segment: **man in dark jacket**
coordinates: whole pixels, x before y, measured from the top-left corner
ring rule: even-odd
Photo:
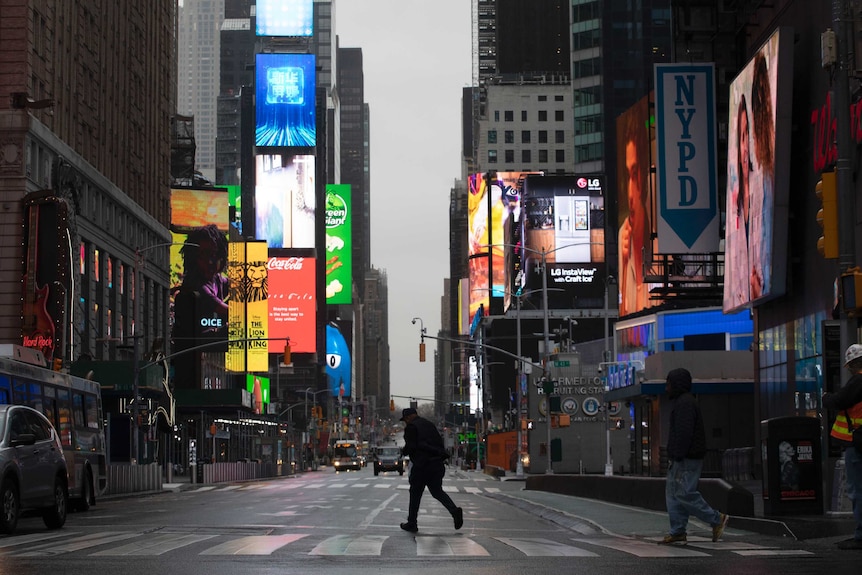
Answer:
[[[402,529],[414,533],[418,531],[418,515],[421,499],[426,486],[433,497],[442,503],[453,517],[455,530],[460,529],[463,524],[463,510],[454,504],[451,498],[443,491],[442,482],[445,472],[444,462],[448,457],[442,437],[432,422],[418,416],[415,408],[407,408],[402,411],[401,421],[405,422],[403,454],[410,457],[409,488],[410,499],[407,522],[399,524]]]
[[[706,437],[702,415],[696,399],[691,393],[692,379],[690,372],[682,367],[669,372],[666,381],[666,391],[673,404],[671,412],[667,447],[668,467],[666,486],[666,502],[670,523],[670,532],[659,544],[685,543],[687,539],[686,527],[691,514],[712,526],[712,542],[718,542],[728,521],[728,516],[713,509],[703,498],[697,488],[706,451]]]

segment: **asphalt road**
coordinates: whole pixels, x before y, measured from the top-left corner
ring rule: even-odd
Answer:
[[[777,574],[821,574],[827,572],[856,572],[862,553],[836,551],[831,541],[798,541],[729,529],[722,541],[712,544],[705,530],[690,529],[689,545],[674,547],[656,545],[666,520],[654,512],[636,514],[629,508],[606,505],[574,509],[563,522],[545,512],[556,506],[552,497],[538,507],[518,498],[523,482],[501,482],[479,473],[449,472],[443,486],[465,511],[465,525],[457,532],[447,511],[426,492],[416,535],[402,531],[397,525],[406,518],[408,477],[386,472],[375,478],[371,469],[337,473],[327,467],[316,472],[261,482],[195,486],[180,491],[101,501],[89,512],[71,514],[63,530],[47,531],[39,518],[22,520],[15,535],[0,538],[0,575],[169,574],[196,575],[292,573],[338,575],[388,574],[408,571],[452,575],[452,569],[468,574],[535,575],[584,572],[593,575],[690,573]]]

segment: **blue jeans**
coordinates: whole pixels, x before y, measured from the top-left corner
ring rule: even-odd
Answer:
[[[694,516],[713,526],[720,523],[720,513],[712,508],[703,498],[697,489],[702,469],[703,461],[696,459],[685,459],[681,461],[675,461],[671,463],[668,469],[666,484],[666,505],[670,522],[670,534],[677,535],[685,533],[688,522],[690,516]]]
[[[853,515],[856,522],[854,537],[857,540],[862,540],[862,455],[852,446],[846,448],[844,453],[845,471],[847,494],[852,503],[853,509]]]

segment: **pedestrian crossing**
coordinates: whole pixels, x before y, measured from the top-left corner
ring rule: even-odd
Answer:
[[[399,559],[412,555],[426,559],[467,558],[562,557],[598,557],[622,554],[645,559],[722,556],[729,553],[741,556],[762,558],[813,555],[806,550],[779,548],[733,540],[714,543],[706,538],[690,537],[688,545],[678,546],[657,545],[658,538],[640,538],[605,536],[592,538],[559,536],[561,538],[475,536],[459,534],[354,533],[332,535],[313,533],[272,533],[248,535],[244,533],[162,529],[157,531],[97,531],[86,533],[71,531],[29,533],[0,539],[0,557],[46,558],[71,555],[93,557],[151,557],[175,554],[209,556],[276,556],[280,554],[335,557],[371,557]]]
[[[213,491],[225,492],[232,491],[281,491],[304,490],[344,490],[372,488],[381,489],[409,490],[409,484],[406,478],[397,477],[375,478],[371,480],[366,476],[348,477],[327,478],[322,480],[293,480],[262,482],[256,482],[244,484],[225,484],[190,486],[186,486],[181,490],[185,493],[203,493]],[[446,492],[451,494],[458,493],[474,494],[491,493],[499,493],[501,489],[492,485],[476,485],[476,481],[469,479],[453,479],[444,480],[443,487]]]

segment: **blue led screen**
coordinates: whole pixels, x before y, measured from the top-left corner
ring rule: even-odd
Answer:
[[[284,148],[313,148],[316,143],[315,78],[315,56],[307,54],[265,53],[256,55],[256,128],[255,145],[259,147]]]

